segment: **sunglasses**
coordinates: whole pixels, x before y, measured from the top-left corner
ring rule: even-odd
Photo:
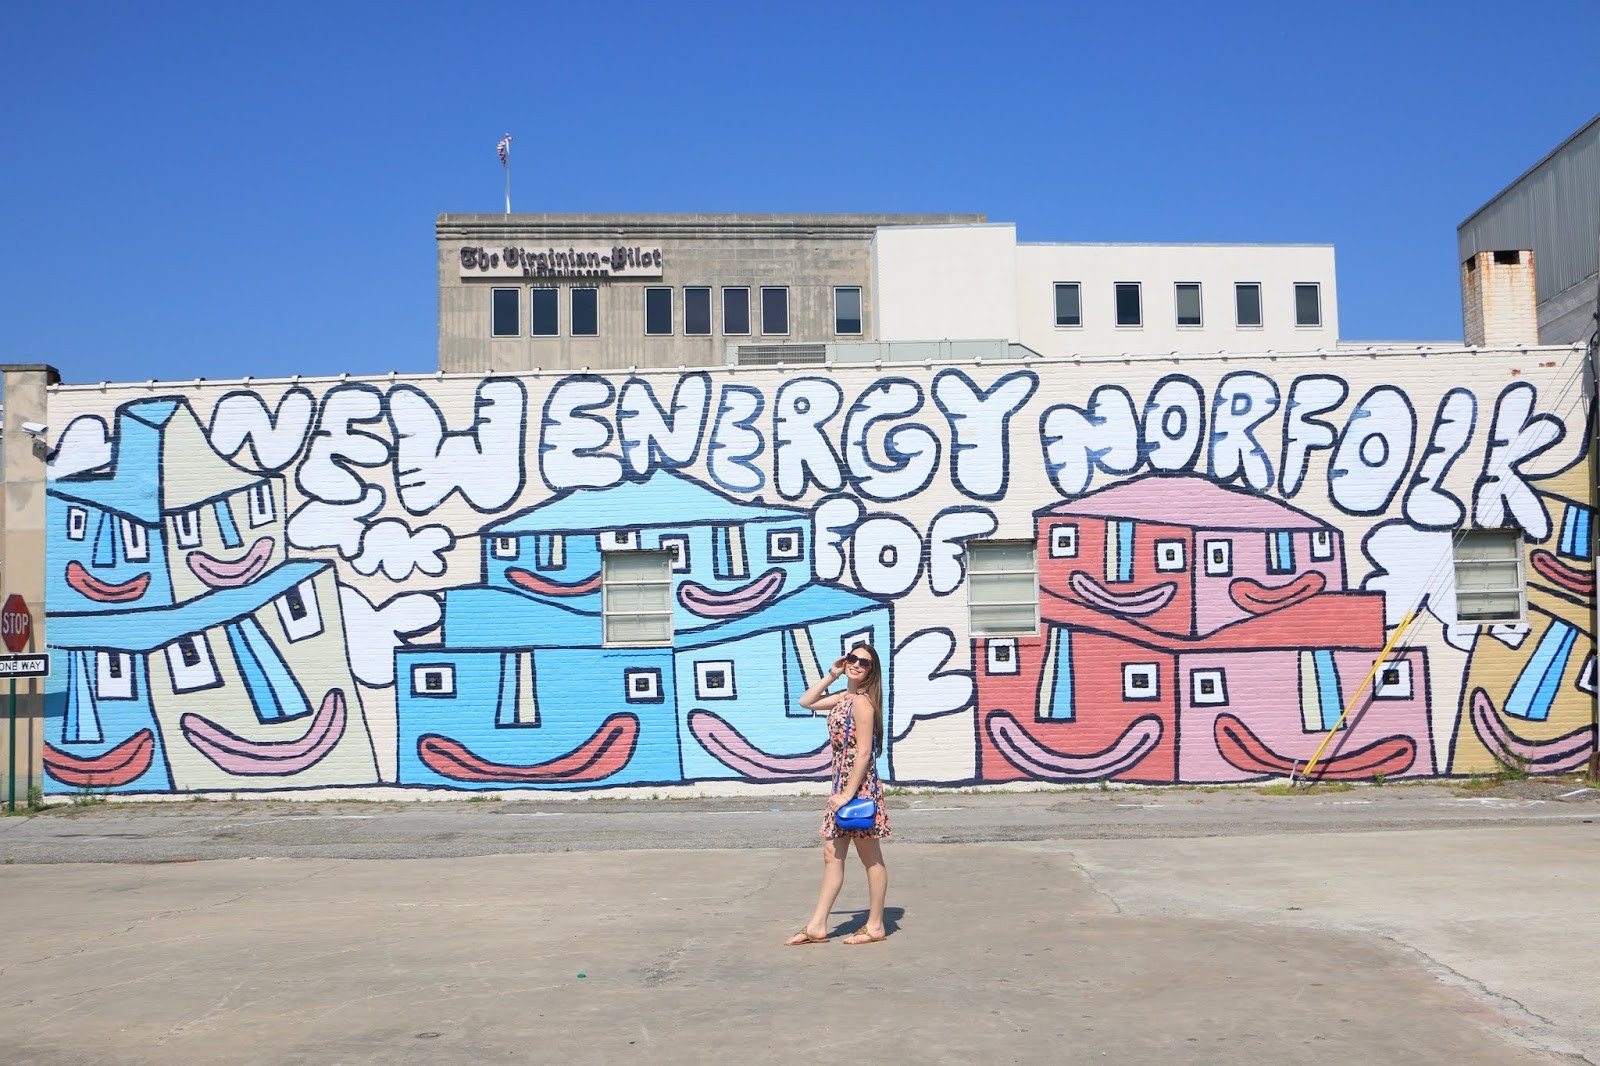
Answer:
[[[864,668],[869,668],[872,664],[872,659],[856,655],[844,656],[843,662],[848,665],[851,664]]]

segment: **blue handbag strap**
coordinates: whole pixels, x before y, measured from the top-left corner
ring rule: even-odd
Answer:
[[[846,715],[847,721],[845,733],[845,747],[851,747],[854,730],[854,719],[853,712]],[[873,758],[876,759],[879,754],[879,744],[876,731],[874,731]],[[851,693],[846,696],[846,700],[853,701],[857,694]],[[875,715],[881,712],[875,708]]]

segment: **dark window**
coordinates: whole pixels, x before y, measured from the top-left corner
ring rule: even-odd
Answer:
[[[862,334],[862,312],[861,289],[857,287],[842,287],[834,289],[835,301],[835,334],[856,335]]]
[[[1080,287],[1078,283],[1056,283],[1054,287],[1055,297],[1055,324],[1059,327],[1082,327]]]
[[[1496,265],[1520,265],[1520,251],[1512,251],[1497,251],[1493,252],[1493,260]]]
[[[571,292],[571,328],[573,336],[594,336],[598,334],[597,289],[591,288],[573,288]]]
[[[723,289],[723,334],[728,335],[748,335],[750,331],[750,316],[749,289],[745,287],[731,287]]]
[[[555,336],[559,334],[558,310],[559,290],[552,288],[532,288],[530,292],[530,312],[531,336]]]
[[[1314,283],[1297,283],[1295,286],[1296,326],[1321,326],[1319,285]]]
[[[1263,325],[1260,287],[1260,283],[1237,283],[1235,287],[1236,291],[1236,324],[1241,327],[1259,327]]]
[[[689,335],[707,335],[711,334],[711,289],[703,287],[687,287],[684,291],[684,334]]]
[[[1201,286],[1197,283],[1178,283],[1175,288],[1176,316],[1176,324],[1180,327],[1196,327],[1202,325],[1201,301]]]
[[[200,658],[195,641],[192,637],[185,637],[177,641],[182,664],[187,667],[192,667],[199,664]]]
[[[670,335],[672,331],[672,290],[668,288],[659,288],[654,287],[645,289],[645,334],[650,335]]]
[[[1140,283],[1115,283],[1116,326],[1133,327],[1140,326],[1142,322]]]
[[[784,287],[762,287],[761,295],[762,333],[766,335],[787,335],[789,331],[788,316],[788,289]]]
[[[492,337],[513,337],[520,336],[519,312],[520,308],[520,290],[513,288],[494,288],[492,292]]]
[[[293,586],[285,594],[285,602],[291,618],[295,620],[300,620],[306,617],[307,611],[299,586]]]

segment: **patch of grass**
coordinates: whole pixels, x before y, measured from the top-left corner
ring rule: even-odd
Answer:
[[[1495,775],[1506,781],[1519,781],[1524,780],[1529,776],[1526,760],[1515,752],[1509,752],[1510,760],[1499,759],[1498,756],[1496,760],[1500,767],[1500,773]]]
[[[471,803],[502,802],[502,797],[498,795],[480,794],[471,795],[466,802]]]
[[[27,792],[27,805],[30,810],[35,811],[43,810],[44,804],[44,800],[42,787],[36,785],[28,788]]]
[[[1354,784],[1347,781],[1333,781],[1329,782],[1318,782],[1307,785],[1293,784],[1285,782],[1255,787],[1253,791],[1260,795],[1279,796],[1321,794],[1347,792],[1354,789]]]
[[[105,804],[108,800],[108,789],[103,789],[97,793],[91,785],[85,785],[71,795],[71,804],[75,807],[85,807]]]

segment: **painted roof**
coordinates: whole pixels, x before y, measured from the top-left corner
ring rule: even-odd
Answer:
[[[214,590],[180,605],[86,612],[49,612],[47,638],[49,647],[65,649],[91,648],[137,652],[151,651],[183,636],[241,619],[286,592],[289,588],[333,566],[327,561],[285,562],[255,581],[240,587]],[[323,611],[338,610],[337,605],[322,604]]]
[[[1134,479],[1035,512],[1035,517],[1078,516],[1128,520],[1144,520],[1205,530],[1319,530],[1333,527],[1279,501],[1193,475],[1154,475]]]
[[[814,623],[862,614],[875,609],[887,612],[886,604],[850,591],[813,583],[802,586],[794,592],[779,598],[760,610],[744,616],[690,630],[678,630],[675,641],[679,649],[692,648],[762,633],[802,627]]]
[[[661,470],[643,482],[626,482],[605,489],[574,489],[481,529],[484,536],[532,533],[591,533],[604,530],[650,526],[681,528],[695,525],[724,524],[765,519],[793,520],[808,515],[802,508],[738,502],[672,471]]]
[[[475,586],[448,590],[445,594],[443,642],[449,649],[557,647],[574,646],[574,639],[581,626],[598,633],[600,618],[598,597],[586,597],[597,606],[594,611],[583,611],[507,588]]]
[[[111,470],[77,475],[49,482],[49,493],[131,517],[147,525],[158,525],[163,514],[190,509],[262,481],[262,476],[237,467],[216,452],[187,401],[177,396],[127,402],[118,410]]]
[[[1041,589],[1040,614],[1047,625],[1097,632],[1118,637],[1168,653],[1199,652],[1341,649],[1380,650],[1386,641],[1382,593],[1334,592],[1319,594],[1278,610],[1241,620],[1204,635],[1173,634],[1152,630],[1128,618],[1103,612]]]

